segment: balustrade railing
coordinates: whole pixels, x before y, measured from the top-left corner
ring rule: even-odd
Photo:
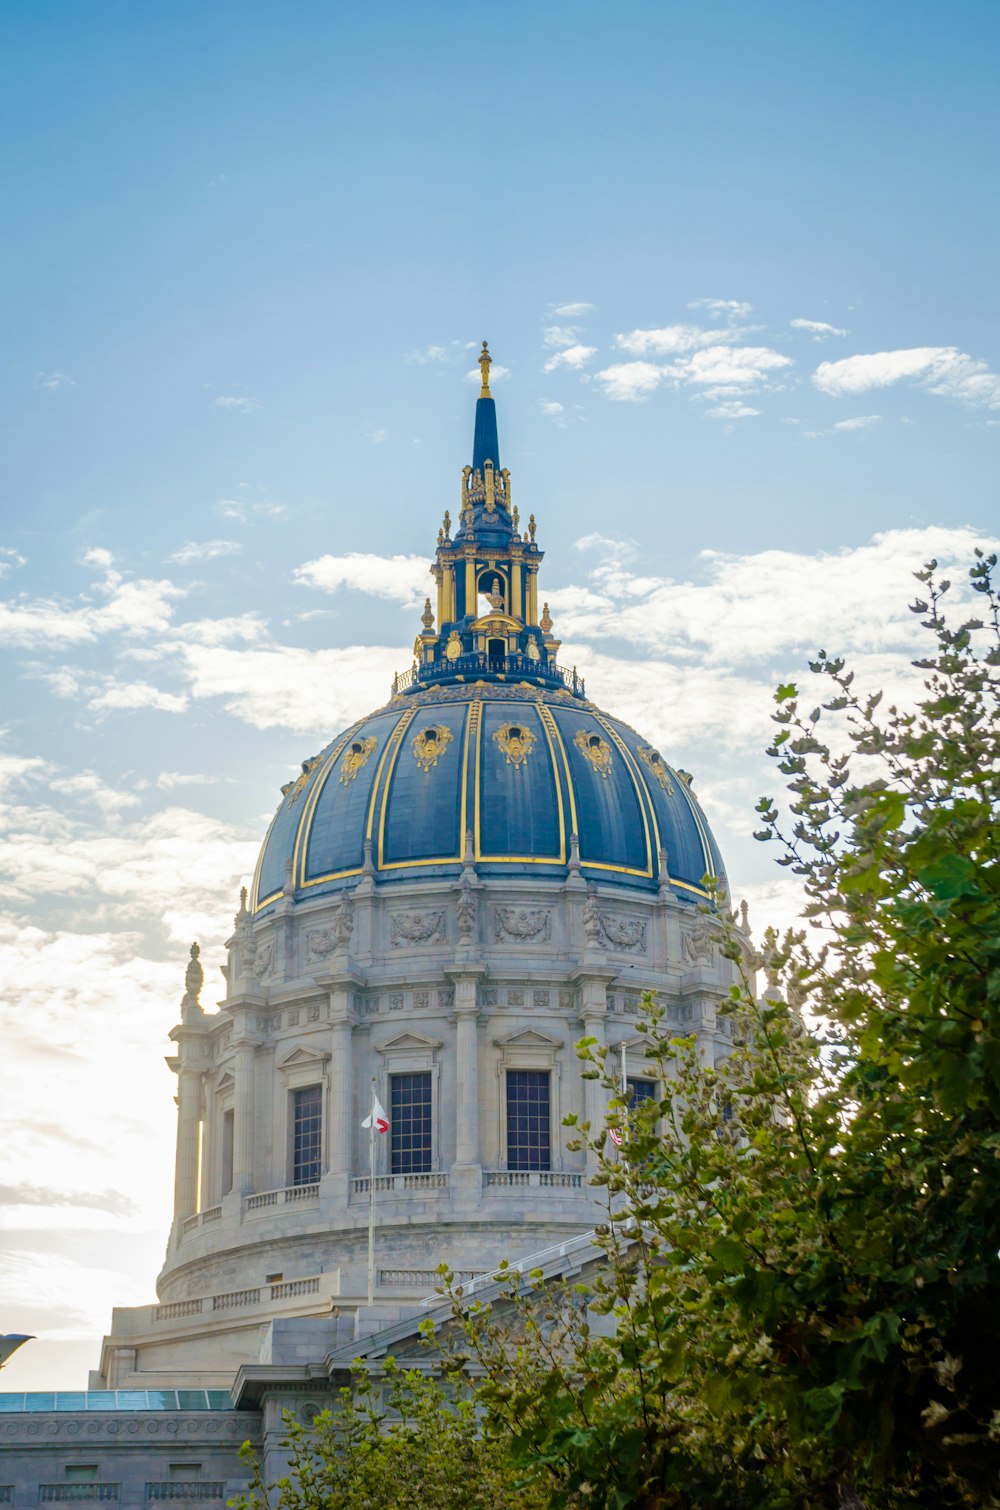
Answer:
[[[182,1221],[182,1231],[185,1235],[201,1226],[220,1220],[222,1215],[222,1208],[220,1204],[193,1214]]]
[[[567,1173],[547,1171],[486,1171],[483,1176],[486,1188],[495,1187],[560,1188],[581,1189],[583,1184],[583,1175],[579,1173]]]
[[[423,1173],[379,1175],[374,1176],[374,1193],[397,1193],[403,1191],[427,1191],[447,1189],[449,1184],[449,1176],[447,1172],[421,1172]],[[372,1177],[364,1176],[352,1178],[352,1191],[354,1195],[368,1196]]]
[[[392,690],[394,695],[415,686],[458,678],[465,679],[492,676],[526,679],[565,688],[577,696],[585,697],[585,680],[575,670],[558,666],[554,661],[542,659],[536,660],[522,654],[495,656],[480,652],[474,652],[428,664],[421,664],[395,675]]]
[[[247,1196],[244,1202],[244,1211],[248,1213],[259,1211],[282,1204],[295,1204],[317,1199],[319,1195],[319,1183],[310,1183],[276,1189]]]
[[[94,1482],[69,1482],[40,1484],[38,1490],[39,1503],[64,1502],[93,1502],[97,1501],[118,1502],[120,1494],[120,1483],[92,1481]]]
[[[321,1283],[320,1276],[307,1276],[189,1300],[166,1303],[153,1308],[153,1321],[159,1322],[183,1319],[207,1311],[226,1311],[244,1307],[258,1306],[269,1301],[286,1301],[320,1293]]]
[[[146,1502],[165,1501],[188,1501],[202,1502],[225,1499],[226,1491],[224,1481],[198,1480],[167,1480],[146,1482]]]

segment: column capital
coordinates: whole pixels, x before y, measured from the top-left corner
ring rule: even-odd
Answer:
[[[314,978],[316,984],[332,992],[337,989],[356,990],[364,990],[367,985],[367,973],[353,969],[351,970],[336,970],[321,974],[317,974]]]
[[[588,965],[580,966],[571,971],[568,978],[574,985],[581,985],[589,983],[602,983],[606,986],[612,984],[617,980],[620,973],[619,969],[612,966]]]
[[[476,964],[470,963],[458,963],[444,967],[444,975],[455,984],[460,980],[472,980],[477,982],[485,978],[488,974],[488,967],[483,963]]]

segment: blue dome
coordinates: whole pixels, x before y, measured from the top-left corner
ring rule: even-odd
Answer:
[[[364,869],[369,842],[372,869],[379,884],[459,875],[469,841],[480,877],[565,879],[572,855],[571,836],[577,835],[581,870],[586,879],[654,893],[660,885],[660,852],[665,852],[668,885],[679,900],[696,903],[706,898],[703,877],[723,874],[721,856],[687,779],[666,765],[661,754],[630,728],[579,697],[545,688],[488,681],[444,686],[397,697],[338,736],[289,785],[266,837],[254,879],[253,906],[264,910],[284,894],[304,900],[353,885]]]

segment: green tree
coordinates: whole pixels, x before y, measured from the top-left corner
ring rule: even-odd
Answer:
[[[557,1286],[509,1270],[502,1302],[484,1306],[445,1275],[454,1317],[436,1340],[452,1373],[446,1385],[390,1367],[387,1426],[365,1374],[311,1433],[289,1424],[294,1477],[278,1489],[281,1510],[382,1506],[564,1507],[568,1510],[926,1510],[1000,1506],[1000,1031],[1000,609],[990,576],[996,559],[978,556],[970,577],[986,612],[954,629],[944,619],[935,563],[919,574],[926,596],[914,605],[932,642],[918,710],[880,712],[880,695],[859,696],[842,661],[822,653],[811,667],[825,688],[818,707],[804,713],[796,686],[778,688],[773,755],[790,784],[791,830],[771,799],[760,803],[761,839],[776,844],[805,889],[807,929],[780,940],[768,932],[758,953],[718,898],[719,936],[740,977],[730,1002],[733,1050],[719,1065],[705,1065],[692,1039],[675,1038],[647,1001],[648,1072],[659,1077],[659,1097],[627,1107],[592,1040],[578,1046],[589,1076],[604,1076],[621,1149],[610,1148],[605,1129],[570,1124],[575,1140],[597,1154],[608,1219],[597,1232],[604,1268],[589,1285]],[[268,1503],[258,1472],[247,1507]],[[755,993],[753,971],[764,970],[764,993]]]
[[[914,605],[931,642],[918,709],[880,711],[881,695],[859,696],[842,660],[821,653],[811,667],[826,689],[808,713],[794,684],[778,688],[773,756],[790,783],[791,831],[771,799],[761,801],[761,840],[776,842],[806,891],[808,930],[766,942],[753,962],[731,917],[724,925],[725,947],[740,969],[731,1004],[735,1049],[723,1064],[708,1067],[650,1011],[648,1056],[660,1076],[661,1097],[631,1110],[612,1099],[612,1123],[624,1131],[622,1155],[607,1152],[604,1128],[576,1130],[598,1154],[607,1195],[606,1275],[587,1292],[543,1293],[539,1278],[509,1277],[517,1328],[495,1310],[455,1301],[463,1348],[485,1377],[480,1389],[490,1432],[505,1434],[516,1465],[548,1490],[552,1505],[599,1507],[932,1507],[1000,1505],[1000,784],[998,600],[990,577],[996,560],[978,555],[970,575],[986,613],[951,629],[943,615],[935,562],[918,575],[926,594]],[[760,999],[751,990],[750,963],[765,968],[768,984]],[[605,1069],[594,1043],[579,1046],[593,1075]]]
[[[352,1386],[341,1390],[338,1410],[323,1412],[309,1428],[286,1416],[290,1473],[275,1485],[266,1485],[260,1461],[248,1444],[242,1451],[253,1472],[249,1493],[235,1500],[236,1510],[398,1510],[451,1510],[459,1502],[469,1510],[538,1510],[547,1502],[520,1488],[503,1446],[477,1429],[475,1403],[463,1378],[439,1380],[419,1370],[404,1370],[389,1358],[383,1383],[376,1383],[362,1367],[357,1368]]]

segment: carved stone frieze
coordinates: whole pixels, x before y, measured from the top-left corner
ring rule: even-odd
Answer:
[[[337,945],[333,930],[329,928],[312,930],[306,935],[306,952],[307,962],[323,961],[335,952]]]
[[[392,947],[399,947],[444,942],[445,938],[445,913],[440,910],[393,914],[390,920],[390,939]]]
[[[682,940],[682,954],[684,962],[693,966],[701,965],[710,966],[715,963],[716,947],[715,929],[706,913],[697,912],[694,917],[689,928],[684,932]]]
[[[551,910],[547,908],[522,908],[497,906],[495,910],[494,923],[495,938],[498,943],[508,938],[520,942],[547,943],[551,940]]]

